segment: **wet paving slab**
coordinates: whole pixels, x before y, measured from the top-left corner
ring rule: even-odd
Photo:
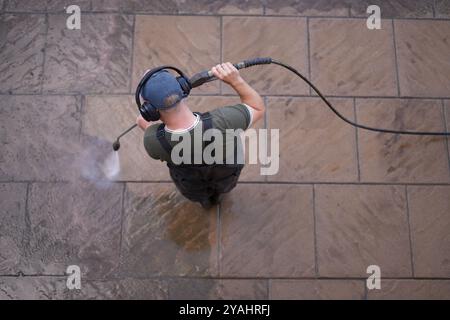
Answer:
[[[193,203],[183,198],[172,184],[166,183],[157,184],[135,183],[127,183],[125,193],[123,230],[120,266],[120,273],[124,275],[147,276],[216,276],[218,271],[217,221],[216,206],[206,211],[197,203]]]
[[[1,131],[3,149],[1,154],[0,177],[1,181],[22,181],[27,180],[50,181],[70,179],[71,173],[69,169],[74,159],[79,150],[80,112],[81,105],[80,100],[73,96],[45,96],[23,95],[5,95],[0,102],[0,115],[2,120]]]
[[[89,278],[102,278],[110,276],[117,271],[121,234],[121,214],[123,185],[119,184],[103,185],[99,186],[89,182],[80,183],[31,183],[29,191],[27,225],[28,231],[24,241],[24,245],[26,261],[22,264],[20,270],[25,274],[59,274],[64,275],[69,265],[78,265],[83,275]]]

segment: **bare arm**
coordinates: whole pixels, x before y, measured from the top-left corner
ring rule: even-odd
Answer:
[[[235,91],[239,94],[241,101],[253,109],[253,123],[257,122],[260,119],[264,116],[265,108],[264,102],[261,97],[240,75],[238,70],[229,62],[220,64],[212,68],[211,71],[215,76],[231,86]]]

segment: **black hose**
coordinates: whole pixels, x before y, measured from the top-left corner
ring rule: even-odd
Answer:
[[[379,128],[371,127],[359,124],[348,119],[336,110],[315,85],[313,84],[305,77],[294,68],[281,62],[272,59],[272,63],[283,67],[287,69],[295,74],[308,84],[319,96],[325,103],[340,119],[353,126],[359,128],[372,131],[386,133],[397,134],[410,135],[433,136],[450,136],[450,132],[433,132],[415,131],[411,131],[395,130]]]

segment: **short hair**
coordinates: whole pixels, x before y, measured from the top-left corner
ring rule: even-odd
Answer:
[[[178,102],[173,106],[167,109],[159,109],[158,111],[163,114],[168,114],[178,112],[180,109],[181,104],[183,100],[181,100]]]

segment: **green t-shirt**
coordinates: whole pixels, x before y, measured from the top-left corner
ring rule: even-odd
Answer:
[[[224,135],[223,142],[226,143],[226,129],[239,129],[246,130],[251,125],[252,117],[251,110],[246,104],[237,104],[237,105],[221,107],[208,112],[211,114],[213,128],[221,131]],[[144,146],[148,154],[154,159],[158,159],[162,161],[171,162],[170,156],[161,145],[156,136],[157,130],[160,124],[159,123],[149,126],[146,130],[144,136]],[[181,133],[173,133],[165,127],[165,138],[173,148],[180,141],[172,141],[171,139],[172,135],[181,135],[189,133],[193,139],[194,128],[202,125],[200,118],[191,130]]]

